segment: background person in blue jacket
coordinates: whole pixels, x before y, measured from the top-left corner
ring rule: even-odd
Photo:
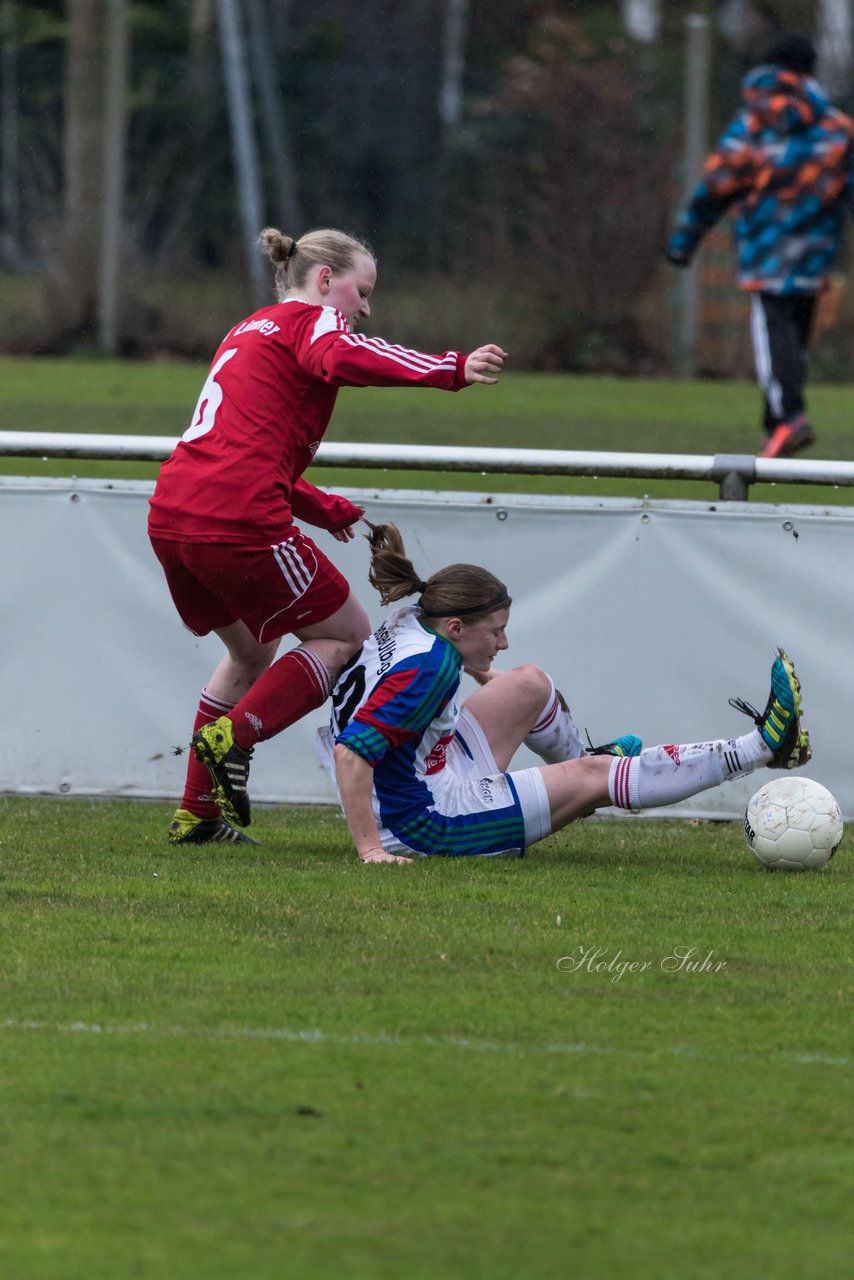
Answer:
[[[667,258],[676,266],[686,266],[703,237],[734,202],[738,206],[734,232],[738,258],[738,286],[751,294],[751,333],[757,378],[763,393],[765,442],[759,457],[789,456],[815,441],[815,433],[806,416],[803,392],[810,334],[818,294],[824,289],[839,248],[846,210],[851,208],[853,121],[832,106],[813,77],[816,49],[805,35],[778,35],[766,52],[762,64],[749,72],[742,84],[742,105],[706,161],[700,181],[670,236]]]

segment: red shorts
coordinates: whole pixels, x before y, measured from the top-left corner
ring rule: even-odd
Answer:
[[[349,597],[349,584],[313,541],[297,531],[279,544],[261,549],[221,543],[188,543],[151,538],[152,546],[165,572],[172,599],[184,624],[199,637],[241,619],[259,642],[264,643],[301,630],[332,616]]]

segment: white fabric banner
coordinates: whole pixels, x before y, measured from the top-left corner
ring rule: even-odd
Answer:
[[[849,821],[854,817],[854,776],[847,760],[845,736],[854,724],[854,679],[850,665],[854,599],[848,578],[854,557],[854,510],[730,504],[348,490],[373,521],[395,521],[422,577],[455,560],[483,564],[505,581],[514,599],[509,635],[512,647],[497,666],[535,661],[551,673],[581,727],[597,742],[635,731],[649,744],[735,736],[749,729],[749,721],[728,707],[727,697],[738,694],[764,709],[774,648],[783,644],[798,665],[815,758],[804,772],[831,788]],[[0,792],[180,798],[186,749],[200,692],[222,653],[217,637],[195,638],[181,626],[146,536],[148,482],[0,480],[0,536],[6,549],[0,569],[0,676],[5,728],[0,741]],[[326,802],[333,792],[312,751],[315,728],[327,718],[322,710],[255,750],[250,791],[256,802]],[[667,812],[706,818],[740,818],[750,793],[773,775],[762,772],[697,797]],[[384,611],[367,581],[368,549],[363,538],[346,546],[317,531],[317,541],[346,575],[376,622]],[[520,768],[536,761],[524,749],[517,758]]]

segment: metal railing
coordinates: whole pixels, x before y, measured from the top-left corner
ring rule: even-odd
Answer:
[[[314,458],[315,465],[342,468],[514,474],[673,479],[715,482],[722,500],[747,500],[751,484],[761,483],[854,486],[854,462],[766,458],[736,454],[699,455],[500,448],[324,442]],[[179,443],[175,437],[0,431],[0,456],[106,459],[121,461],[163,461]]]

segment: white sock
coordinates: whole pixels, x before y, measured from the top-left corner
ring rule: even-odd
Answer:
[[[701,743],[656,746],[642,750],[639,756],[632,758],[613,758],[609,775],[609,793],[612,803],[618,807],[630,809],[668,805],[690,797],[733,778],[742,776],[768,763],[773,757],[758,730],[754,730],[738,738]]]
[[[553,682],[550,679],[550,691],[545,704],[536,722],[524,740],[526,746],[548,763],[556,763],[581,757],[586,749],[568,710],[563,707]]]

